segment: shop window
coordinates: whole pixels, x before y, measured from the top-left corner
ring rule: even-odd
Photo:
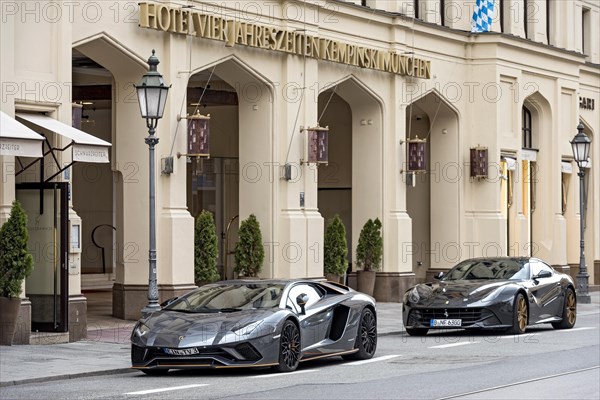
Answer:
[[[500,25],[500,30],[503,34],[505,31],[505,17],[504,19],[505,14],[504,9],[505,5],[504,4],[504,0],[498,0],[499,19]]]
[[[582,35],[581,39],[582,43],[582,53],[589,57],[591,54],[591,12],[589,8],[583,8],[582,11],[582,30],[581,28]]]
[[[566,213],[568,204],[568,196],[570,183],[572,172],[572,165],[570,161],[561,161],[561,201],[562,207],[561,211],[563,215]]]
[[[530,111],[527,107],[523,106],[522,111],[522,147],[526,149],[532,149],[533,147],[532,119],[532,116]]]

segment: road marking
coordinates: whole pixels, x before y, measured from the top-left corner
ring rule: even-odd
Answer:
[[[428,347],[431,349],[436,349],[453,347],[467,345],[479,343],[480,342],[475,341],[473,342],[463,342],[447,344],[443,345],[434,346]]]
[[[579,327],[581,328],[563,329],[558,331],[561,332],[570,332],[586,330],[592,330],[597,328],[595,327]]]
[[[595,315],[600,314],[600,311],[592,311],[588,312],[578,312],[577,315],[580,316],[584,316]]]
[[[165,388],[146,390],[142,391],[125,393],[125,395],[142,395],[155,393],[171,391],[178,390],[183,390],[187,389],[200,387],[205,386],[209,386],[209,384],[192,384],[188,385],[175,387]]]
[[[280,377],[286,377],[291,375],[315,372],[320,371],[317,369],[311,369],[307,370],[301,370],[288,373],[274,373],[262,375],[249,376],[248,378],[259,378]]]
[[[600,368],[600,366],[593,367],[587,368],[556,374],[527,380],[488,388],[479,390],[441,398],[436,400],[444,400],[457,398],[464,397],[469,395],[491,391],[495,390],[529,383],[558,377],[573,374],[575,374],[591,370]]]
[[[388,356],[383,356],[370,359],[366,360],[355,361],[342,364],[342,365],[349,366],[360,365],[375,362],[383,361],[398,357],[400,357],[400,355],[386,355]]]

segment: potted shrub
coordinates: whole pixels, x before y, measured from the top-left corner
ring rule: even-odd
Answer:
[[[381,222],[377,217],[374,221],[370,219],[364,225],[360,233],[359,239],[356,252],[356,265],[362,269],[357,271],[357,278],[358,290],[372,296],[374,291],[375,284],[376,272],[380,269],[383,252],[383,240],[381,232]]]
[[[254,214],[251,214],[247,219],[241,222],[238,233],[239,240],[235,247],[234,259],[235,263],[234,271],[240,276],[257,277],[261,270],[264,257],[264,250],[260,225]]]
[[[217,268],[218,246],[218,241],[213,216],[210,212],[203,210],[196,219],[194,241],[194,264],[195,280],[196,284],[200,286],[204,284],[214,282],[220,278]]]
[[[347,269],[347,249],[346,232],[345,227],[340,217],[336,214],[333,218],[329,220],[326,228],[324,240],[324,270],[326,278],[331,281],[340,282],[340,277],[343,277]]]
[[[0,345],[11,345],[15,331],[21,302],[20,296],[23,282],[31,273],[33,269],[33,258],[28,249],[28,242],[29,236],[27,228],[27,216],[19,202],[15,200],[12,205],[9,218],[0,229],[0,270]]]

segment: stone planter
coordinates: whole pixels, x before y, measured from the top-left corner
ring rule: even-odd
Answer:
[[[21,302],[21,298],[12,298],[0,297],[0,345],[4,345],[8,346],[12,345],[13,338],[15,333]]]
[[[338,275],[330,273],[326,273],[325,276],[328,282],[329,281],[337,283],[342,283],[342,277],[341,277]]]
[[[357,290],[366,294],[373,296],[375,285],[376,271],[371,271],[357,270]]]

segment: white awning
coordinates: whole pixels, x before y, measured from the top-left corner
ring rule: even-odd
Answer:
[[[568,174],[572,174],[573,171],[572,164],[570,161],[561,161],[561,172],[564,173]]]
[[[109,163],[109,151],[110,143],[61,122],[57,120],[41,114],[19,113],[16,116],[55,133],[72,140],[72,151],[73,161],[93,163]]]
[[[0,110],[0,155],[6,156],[29,157],[33,157],[38,158],[42,157],[43,152],[42,148],[44,137],[22,124]]]
[[[507,166],[507,170],[511,170],[512,171],[516,170],[516,159],[511,157],[503,156],[502,159],[504,159],[506,162]]]

